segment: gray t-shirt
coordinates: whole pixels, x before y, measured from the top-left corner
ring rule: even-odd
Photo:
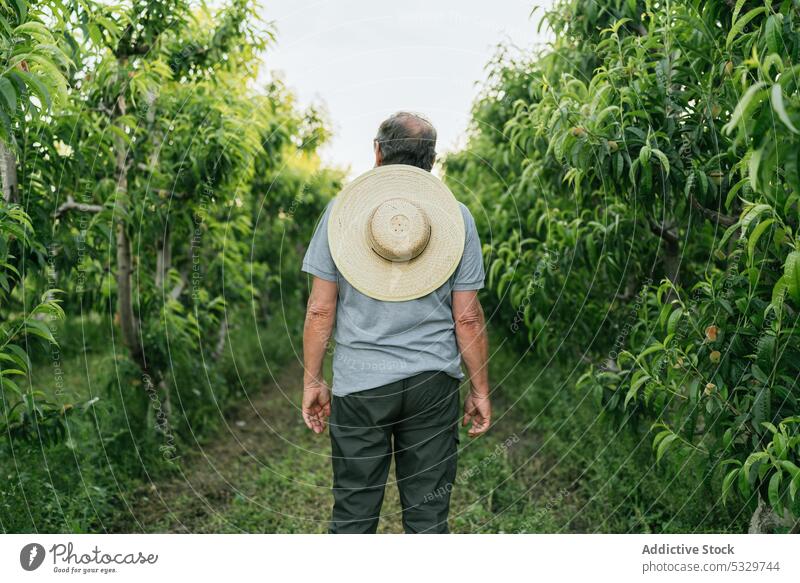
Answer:
[[[302,270],[309,274],[338,284],[338,298],[334,339],[336,344],[333,360],[333,394],[341,396],[374,388],[428,371],[442,371],[458,379],[463,378],[460,355],[456,343],[452,310],[452,291],[478,290],[484,286],[484,276],[481,245],[473,217],[465,205],[460,204],[466,230],[465,247],[461,262],[449,280],[432,293],[417,299],[400,302],[385,302],[368,297],[354,288],[341,276],[331,256],[327,234],[328,219],[332,206],[330,202],[317,226],[303,261]]]

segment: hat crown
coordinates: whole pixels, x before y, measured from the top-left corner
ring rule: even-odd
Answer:
[[[412,201],[404,198],[397,197],[384,201],[374,209],[367,224],[367,235],[373,251],[386,260],[393,262],[407,262],[419,256],[427,246],[431,235],[431,224],[425,211]]]

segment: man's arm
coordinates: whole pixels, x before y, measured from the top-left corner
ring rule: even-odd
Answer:
[[[456,340],[470,380],[470,390],[465,402],[463,423],[465,427],[471,419],[472,425],[468,433],[471,438],[488,431],[491,419],[491,407],[489,395],[488,362],[488,338],[486,332],[484,314],[476,291],[453,291],[452,308],[455,326]]]
[[[304,390],[302,404],[302,415],[307,427],[316,433],[322,433],[325,428],[326,418],[330,416],[330,394],[329,389],[323,378],[323,367],[326,350],[334,326],[337,300],[337,284],[314,276],[310,296],[308,302],[303,337],[304,377]]]

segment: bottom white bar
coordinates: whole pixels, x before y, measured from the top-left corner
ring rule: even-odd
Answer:
[[[283,535],[34,535],[0,535],[0,581],[96,580],[111,581],[173,581],[177,578],[198,577],[201,582],[224,576],[227,581],[315,581],[353,583],[386,583],[436,580],[535,581],[586,578],[591,581],[723,581],[734,580],[800,581],[800,538],[792,535],[482,535],[418,536],[388,535],[367,536]]]

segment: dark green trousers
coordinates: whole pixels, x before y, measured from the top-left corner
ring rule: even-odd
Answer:
[[[397,481],[402,507],[404,529],[408,533],[446,533],[450,495],[456,475],[459,409],[458,381],[442,372],[429,372],[373,389],[342,397],[333,396],[330,422],[334,483],[333,488],[334,502],[330,533],[376,533],[391,461],[394,454]]]

